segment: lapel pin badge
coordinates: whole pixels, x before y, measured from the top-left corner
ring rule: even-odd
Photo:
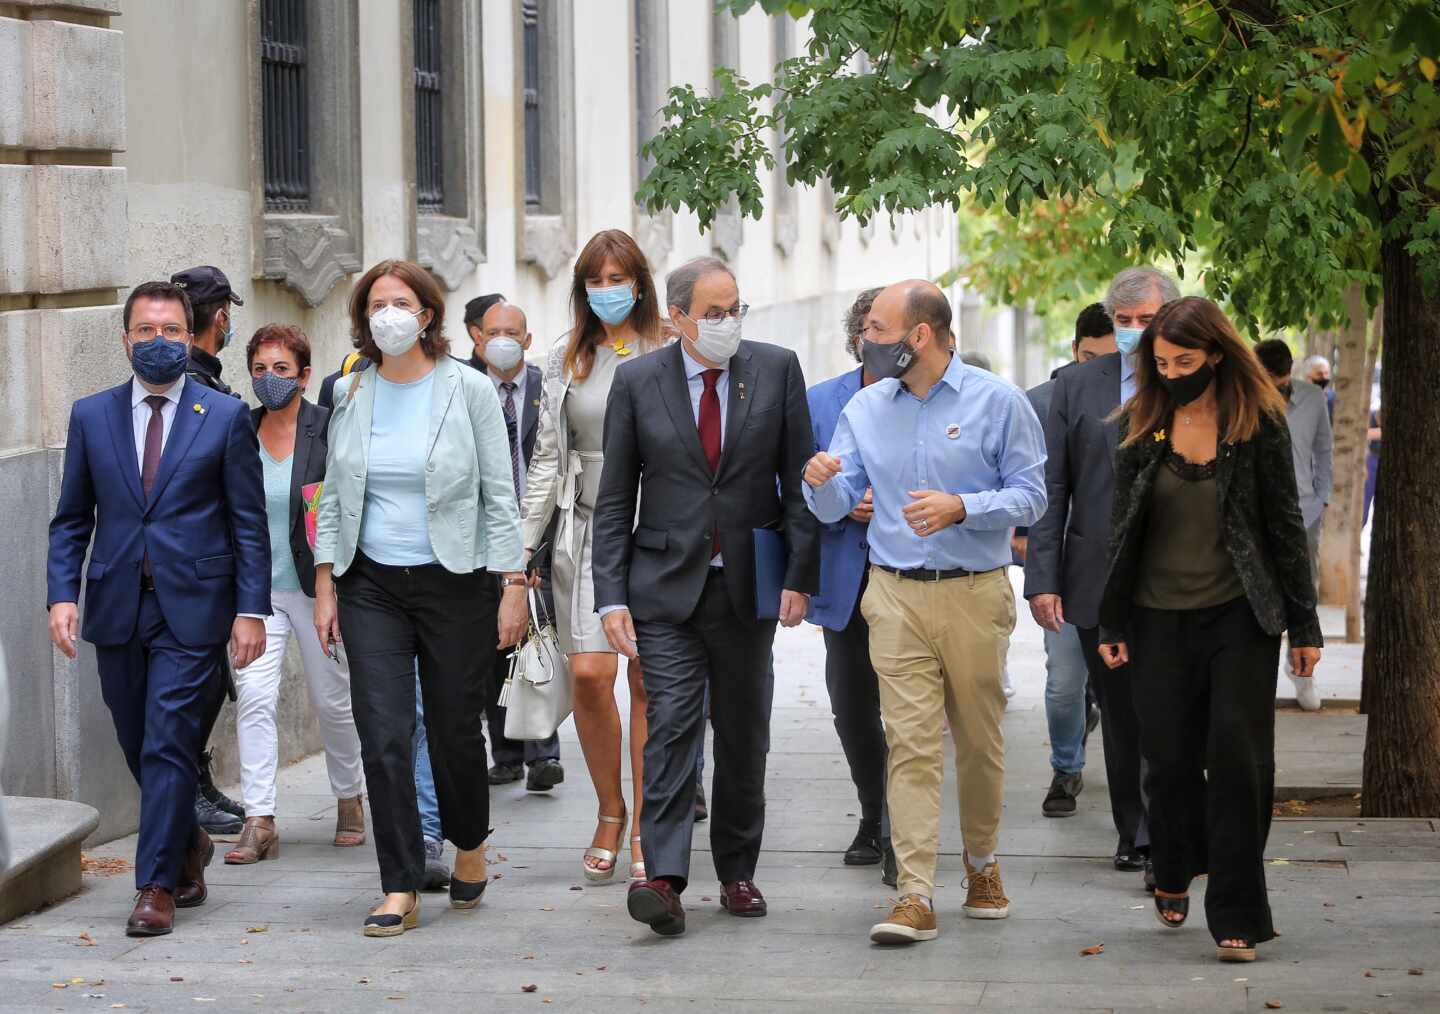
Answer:
[[[1153,440],[1158,443],[1163,443],[1166,439],[1166,433],[1164,429],[1159,429],[1153,435]]]
[[[742,401],[746,399],[745,388],[745,384],[742,382],[738,382],[738,398]]]
[[[195,403],[192,407],[194,412],[201,415],[205,415],[206,410],[201,403]]]
[[[960,426],[956,423],[951,423],[946,426],[946,434],[947,438],[953,440],[958,438],[961,431]]]

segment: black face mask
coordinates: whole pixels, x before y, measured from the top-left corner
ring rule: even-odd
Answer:
[[[1328,387],[1331,381],[1329,377],[1322,377],[1314,380],[1313,382],[1315,386],[1323,390]]]
[[[861,358],[865,371],[877,379],[899,378],[908,373],[917,360],[916,350],[909,345],[906,337],[895,343],[880,343],[867,340],[862,341]]]
[[[1204,393],[1214,378],[1214,371],[1208,362],[1192,373],[1173,378],[1159,377],[1160,381],[1176,404],[1183,407],[1194,401]]]
[[[1288,382],[1277,386],[1278,390],[1287,401],[1291,398],[1293,390],[1293,384]]]

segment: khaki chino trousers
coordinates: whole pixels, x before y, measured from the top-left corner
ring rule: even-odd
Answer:
[[[887,793],[898,872],[898,893],[934,896],[944,752],[942,717],[948,717],[955,748],[961,830],[969,854],[983,856],[996,852],[1003,801],[1004,748],[1001,722],[1005,707],[1002,672],[1016,615],[1013,592],[1004,568],[971,576],[928,582],[905,579],[873,566],[860,610],[869,627],[871,661],[879,677],[880,700],[889,750]]]

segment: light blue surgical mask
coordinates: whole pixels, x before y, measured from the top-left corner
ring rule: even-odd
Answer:
[[[1133,354],[1138,345],[1145,328],[1121,327],[1116,327],[1115,336],[1117,347],[1122,354],[1127,356]]]
[[[637,301],[631,284],[624,284],[606,287],[586,287],[588,303],[593,312],[604,322],[611,325],[618,325],[628,317]]]
[[[222,351],[227,348],[233,339],[234,333],[234,322],[233,315],[227,310],[227,320],[225,329],[221,336],[219,348]]]

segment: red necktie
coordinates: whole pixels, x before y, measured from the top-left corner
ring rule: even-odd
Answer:
[[[704,387],[700,401],[698,425],[700,440],[712,474],[717,473],[721,454],[721,414],[716,385],[723,370],[708,369],[702,372]],[[712,533],[712,557],[720,552],[718,523]]]
[[[154,486],[162,453],[163,431],[162,408],[167,400],[164,396],[150,395],[144,399],[151,409],[151,414],[147,423],[141,471],[142,492],[148,504],[151,492]],[[147,577],[152,573],[147,549],[142,561],[142,571]]]

